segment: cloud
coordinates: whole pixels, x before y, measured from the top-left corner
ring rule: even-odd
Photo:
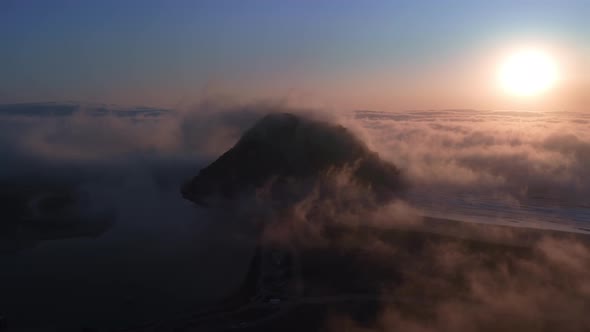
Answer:
[[[1,116],[0,146],[3,164],[0,175],[4,179],[51,177],[61,179],[76,177],[83,178],[84,185],[77,186],[77,190],[102,187],[97,179],[118,177],[114,174],[123,172],[135,178],[142,174],[158,190],[163,186],[170,190],[175,184],[195,175],[200,168],[224,152],[238,140],[241,134],[265,114],[272,112],[295,111],[318,119],[342,124],[363,140],[370,149],[378,151],[381,156],[399,167],[412,188],[403,202],[413,208],[442,214],[452,212],[475,215],[476,210],[490,217],[508,216],[533,223],[535,218],[548,219],[548,213],[533,214],[537,206],[556,207],[553,222],[567,217],[562,207],[586,206],[585,198],[590,194],[590,180],[586,175],[590,160],[590,136],[584,123],[590,116],[578,113],[454,110],[400,112],[396,113],[360,111],[353,114],[341,114],[297,109],[281,103],[261,102],[246,104],[232,104],[222,100],[207,100],[183,110],[161,111],[151,109],[117,110],[87,105],[72,111],[72,105],[32,105],[33,112],[3,112]],[[47,113],[42,107],[65,109],[50,116],[38,116]],[[586,215],[582,213],[575,222],[583,221]]]
[[[30,217],[31,212],[28,206],[46,203],[66,195],[75,197],[67,208],[72,214],[67,216],[74,225],[71,234],[79,233],[76,225],[90,222],[90,217],[104,213],[109,215],[117,227],[134,227],[153,233],[161,231],[150,227],[166,228],[161,219],[179,219],[197,223],[207,223],[214,218],[203,214],[180,196],[181,184],[197,173],[199,169],[230,148],[249,127],[267,113],[294,110],[279,102],[256,102],[249,104],[235,104],[220,100],[206,100],[193,106],[175,110],[161,110],[146,108],[123,109],[108,105],[40,104],[0,105],[0,149],[1,155],[0,182],[3,188],[0,195],[17,199],[20,207],[10,222],[21,225],[21,221]],[[1,236],[11,238],[17,228],[3,228]],[[327,113],[317,112],[313,118],[328,118]],[[25,233],[26,238],[37,238],[38,234]],[[297,109],[302,114],[310,110]]]
[[[394,113],[378,112],[357,112],[357,119],[367,131],[367,137],[374,148],[405,171],[413,184],[415,201],[424,207],[438,205],[436,213],[445,214],[442,208],[465,214],[473,214],[478,210],[493,219],[501,215],[528,222],[572,222],[577,225],[590,220],[590,215],[582,212],[574,215],[564,208],[588,205],[585,199],[590,193],[590,179],[586,176],[590,158],[590,136],[584,123],[588,118],[588,114],[581,113],[448,110],[423,112],[418,111]],[[545,208],[554,209],[540,213],[533,212]]]
[[[391,288],[382,292],[383,296],[395,296],[402,304],[383,303],[374,321],[361,323],[347,315],[337,314],[329,316],[324,325],[326,331],[447,331],[536,331],[540,330],[581,331],[589,328],[590,322],[583,308],[589,299],[588,284],[590,255],[587,244],[546,238],[536,243],[530,252],[524,254],[502,253],[479,250],[473,250],[463,246],[442,244],[432,246],[423,253],[416,254],[413,261],[404,261],[398,264],[405,266],[402,277],[410,278],[405,285],[392,284]]]
[[[208,223],[208,219],[180,196],[179,189],[182,183],[239,138],[244,130],[271,106],[226,105],[210,102],[186,110],[120,109],[103,105],[21,104],[13,109],[10,105],[0,107],[0,151],[1,155],[0,180],[2,187],[0,194],[6,204],[13,206],[14,218],[7,218],[0,229],[2,238],[31,245],[39,238],[53,237],[52,232],[42,231],[42,224],[53,223],[55,218],[68,220],[69,234],[96,234],[85,229],[94,229],[95,216],[104,215],[113,222],[117,229],[132,228],[137,233],[121,241],[136,242],[140,239],[157,238],[154,234],[170,231],[170,236],[179,236],[161,220],[179,220],[196,224]],[[43,206],[59,200],[64,197],[75,197],[66,206],[53,208],[55,211],[32,223],[24,223],[35,216],[32,206]],[[156,244],[161,248],[172,246],[174,242]],[[24,225],[31,225],[27,231],[16,232]]]
[[[0,229],[0,256],[4,265],[0,306],[13,328],[75,329],[81,325],[110,328],[143,321],[154,313],[174,315],[198,304],[216,302],[238,286],[245,272],[254,246],[252,239],[240,235],[249,231],[244,225],[198,208],[180,196],[180,185],[235,141],[264,108],[237,105],[223,106],[209,103],[189,109],[157,112],[140,109],[112,109],[108,106],[84,105],[77,110],[46,116],[55,105],[35,105],[35,112],[0,114],[0,210],[4,211]],[[227,133],[214,137],[215,133]]]
[[[313,183],[300,183],[307,191],[286,208],[272,205],[272,192],[264,186],[251,195],[237,199],[232,209],[204,211],[180,199],[180,184],[233,145],[245,130],[266,113],[294,109],[273,102],[236,105],[207,100],[191,108],[148,117],[127,117],[80,112],[56,117],[25,116],[14,114],[0,116],[0,151],[2,156],[1,183],[37,184],[42,192],[54,190],[45,183],[65,183],[80,199],[81,208],[90,213],[106,210],[113,212],[118,231],[103,235],[120,256],[139,257],[148,251],[160,257],[174,257],[192,245],[201,247],[201,253],[219,242],[234,246],[240,241],[251,245],[260,224],[264,224],[264,240],[276,242],[292,241],[310,248],[322,246],[351,254],[344,261],[362,269],[366,263],[389,267],[394,261],[397,274],[410,282],[401,285],[386,280],[377,290],[385,297],[392,289],[408,297],[429,290],[427,317],[384,302],[370,324],[360,323],[351,315],[335,315],[325,322],[325,330],[441,331],[517,329],[578,331],[590,326],[583,309],[590,298],[590,258],[588,246],[576,239],[542,238],[524,242],[527,237],[513,231],[446,227],[421,218],[423,214],[461,214],[475,219],[512,218],[519,223],[548,221],[556,225],[570,222],[580,227],[589,214],[583,209],[590,194],[590,178],[586,175],[590,160],[590,134],[586,127],[590,117],[585,114],[455,110],[398,112],[358,112],[352,115],[321,113],[315,117],[344,125],[386,159],[398,166],[409,183],[410,191],[387,205],[364,204],[368,198],[345,172],[330,173],[322,190]],[[378,230],[414,230],[444,233],[456,228],[459,235],[497,243],[518,244],[532,248],[524,254],[483,252],[461,243],[431,243],[418,250],[409,241],[392,242],[362,230],[369,226]],[[339,240],[333,225],[359,230],[355,234],[369,234],[368,240],[359,244],[354,237]],[[218,225],[211,234],[201,229],[189,231],[189,224]],[[211,235],[207,241],[193,232]]]

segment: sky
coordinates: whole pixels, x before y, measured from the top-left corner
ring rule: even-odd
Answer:
[[[184,106],[210,96],[222,95],[238,99],[271,99],[330,109],[366,109],[389,110],[468,108],[481,109],[530,109],[580,111],[590,111],[590,19],[590,0],[491,1],[445,0],[438,1],[262,0],[138,1],[0,0],[0,103],[43,101],[80,101],[165,107]],[[560,83],[550,91],[534,98],[517,98],[501,92],[495,79],[499,62],[513,50],[527,47],[539,48],[551,54],[560,69]]]
[[[72,106],[0,107],[0,179],[0,195],[11,197],[13,188],[27,188],[24,207],[38,207],[62,188],[74,206],[66,212],[85,221],[87,216],[108,215],[114,222],[104,234],[87,240],[48,241],[31,249],[45,235],[13,225],[0,229],[16,239],[0,245],[0,250],[24,250],[16,255],[0,257],[0,307],[11,324],[65,324],[73,329],[123,317],[131,320],[135,314],[168,320],[170,314],[204,302],[217,302],[240,282],[254,248],[244,249],[245,237],[237,233],[252,220],[271,222],[269,236],[304,235],[306,244],[338,243],[320,237],[331,222],[406,227],[420,215],[589,233],[590,155],[590,0],[159,0],[0,0],[0,104],[34,102],[90,102],[172,108],[179,112],[91,108],[69,114]],[[389,306],[379,308],[376,329],[408,331],[413,326],[422,331],[475,330],[524,322],[542,330],[556,330],[551,323],[558,322],[562,331],[579,331],[590,324],[584,305],[590,302],[590,251],[583,244],[569,240],[537,243],[531,256],[501,259],[490,266],[495,257],[453,245],[427,248],[417,261],[415,250],[410,250],[394,280],[412,280],[407,286],[381,284],[379,289],[421,293],[434,284],[453,291],[456,279],[466,281],[458,297],[436,300],[432,312],[449,318],[404,323]],[[374,207],[369,194],[348,176],[350,168],[319,173],[320,195],[303,181],[293,189],[295,201],[285,212],[264,189],[252,197],[242,195],[224,211],[204,212],[183,200],[178,189],[201,168],[230,149],[255,122],[269,112],[288,112],[345,126],[381,158],[397,166],[409,188],[395,203]],[[502,63],[519,49],[541,49],[554,59],[560,75],[555,87],[533,96],[517,96],[502,90],[497,77]],[[359,252],[351,261],[360,262],[366,257],[382,268],[392,255],[405,259],[407,248],[390,247],[379,237],[368,247],[346,240],[339,252]],[[399,111],[395,113],[363,112],[333,116],[331,110]],[[506,240],[503,233],[489,232],[490,240]],[[322,146],[349,144],[347,136],[344,143],[327,139]],[[302,110],[271,100],[312,107]],[[298,156],[295,149],[282,152],[290,159]],[[343,331],[352,321],[328,330]],[[122,308],[133,308],[130,316]],[[364,323],[360,330],[373,328]]]

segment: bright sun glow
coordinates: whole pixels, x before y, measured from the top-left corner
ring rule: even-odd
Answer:
[[[500,67],[499,77],[502,88],[508,93],[521,96],[533,96],[538,95],[548,90],[554,86],[558,78],[558,72],[556,64],[552,57],[544,52],[537,50],[526,50],[514,53],[508,57]]]

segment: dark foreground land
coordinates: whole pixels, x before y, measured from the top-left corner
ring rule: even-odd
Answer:
[[[590,308],[590,294],[584,291],[587,279],[589,238],[585,235],[560,232],[463,223],[448,220],[426,219],[419,225],[393,229],[370,227],[333,226],[324,228],[319,237],[301,236],[280,243],[261,240],[243,284],[232,297],[217,307],[176,321],[159,322],[128,331],[339,331],[404,330],[411,327],[421,331],[467,328],[478,331],[583,331],[590,327],[583,308]],[[561,252],[564,247],[576,247],[576,252]]]

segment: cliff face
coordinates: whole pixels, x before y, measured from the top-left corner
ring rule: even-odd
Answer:
[[[341,172],[349,174],[351,180],[381,197],[392,195],[401,189],[400,172],[394,165],[383,160],[374,152],[370,151],[365,144],[344,127],[311,120],[292,114],[283,113],[266,115],[243,135],[236,145],[226,152],[210,165],[202,169],[199,174],[183,186],[182,193],[185,198],[199,204],[205,204],[211,198],[231,199],[237,195],[260,187],[272,180],[274,184],[314,179]]]

